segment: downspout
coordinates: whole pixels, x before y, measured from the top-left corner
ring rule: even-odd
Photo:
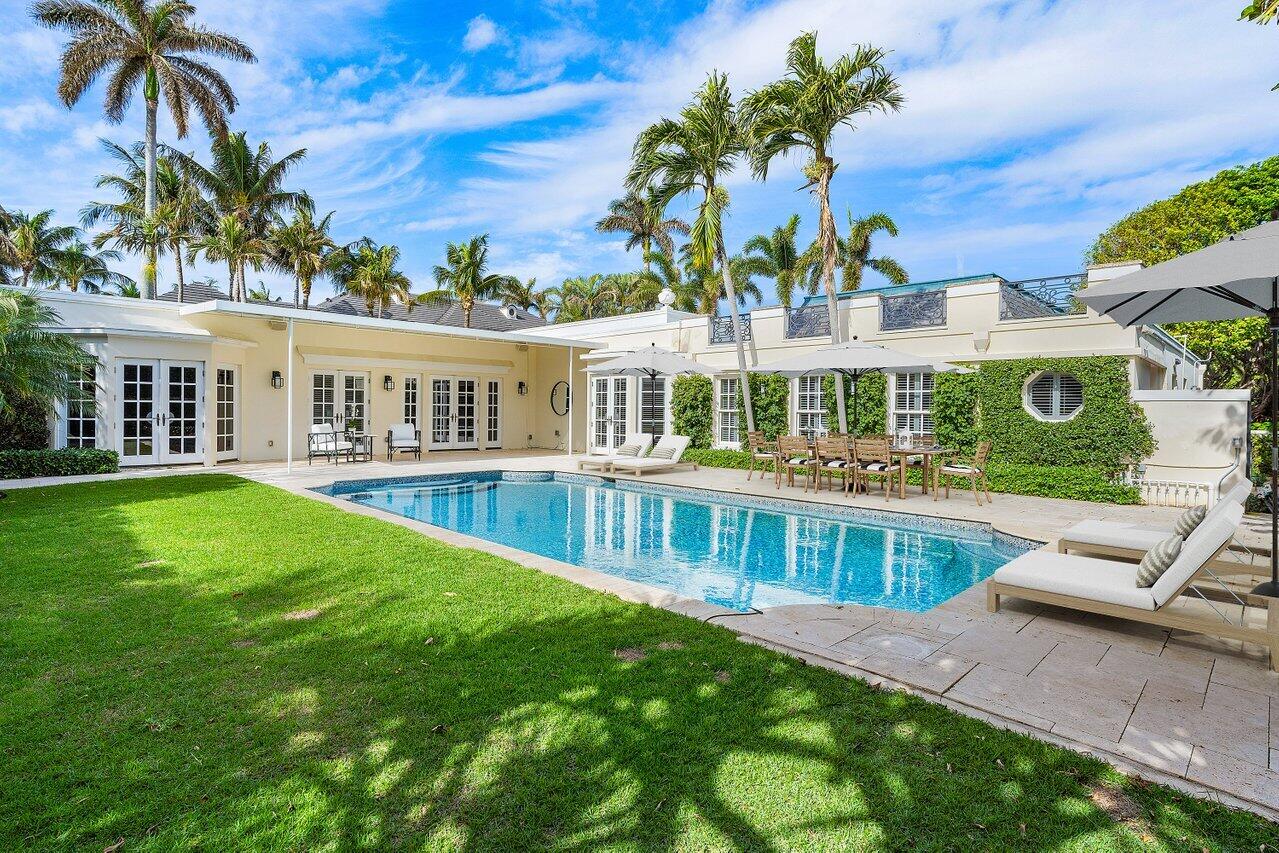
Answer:
[[[568,371],[567,378],[568,384],[567,395],[567,409],[568,417],[567,440],[567,452],[570,457],[573,455],[573,427],[574,419],[573,402],[574,396],[572,388],[573,376],[574,349],[571,345],[568,349]]]

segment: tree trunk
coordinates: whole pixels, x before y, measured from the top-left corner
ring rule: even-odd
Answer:
[[[830,183],[833,171],[833,161],[822,153],[818,153],[816,160],[819,171],[817,190],[820,210],[818,238],[822,253],[821,277],[826,298],[832,345],[838,345],[841,337],[839,324],[838,301],[834,280],[837,248],[835,224],[829,202]],[[836,382],[836,407],[840,433],[848,433],[848,427],[844,385],[842,380]]]
[[[158,93],[148,92],[146,100],[145,159],[144,216],[148,223],[155,214],[156,204],[157,162],[157,129]],[[156,299],[156,250],[154,245],[147,247],[143,271],[142,297],[146,299]],[[149,72],[147,87],[151,88],[152,80]]]
[[[651,265],[650,261],[651,247],[651,242],[649,238],[644,238],[642,241],[643,263],[644,272],[646,276],[651,274]]]
[[[184,300],[185,285],[183,264],[181,254],[181,246],[180,241],[175,241],[173,248],[175,259],[178,303],[182,304]]]
[[[717,260],[720,265],[733,328],[740,381],[748,432],[755,432],[755,422],[742,331],[742,325],[738,309],[736,292],[722,238],[717,243],[716,252]]]
[[[295,264],[295,290],[293,304],[296,309],[300,306],[301,282],[300,264]]]

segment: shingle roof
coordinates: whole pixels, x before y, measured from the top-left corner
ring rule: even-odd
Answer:
[[[501,306],[489,303],[477,302],[472,310],[471,328],[493,331],[509,331],[544,326],[545,321],[535,315],[512,306]],[[435,304],[415,305],[410,313],[399,303],[392,303],[382,313],[382,318],[460,327],[464,325],[463,313],[459,304],[455,302],[443,302]],[[315,310],[354,316],[371,316],[363,300],[350,294],[343,294],[326,300],[315,306]]]
[[[192,304],[215,300],[230,300],[230,296],[207,282],[192,282],[184,285],[183,292],[183,304]],[[177,289],[175,285],[171,290],[155,297],[159,300],[177,302]]]

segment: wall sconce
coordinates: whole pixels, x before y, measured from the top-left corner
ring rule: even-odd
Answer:
[[[275,389],[282,389],[285,385],[285,381],[283,376],[279,370],[273,370],[271,376],[271,386]]]
[[[521,380],[517,382],[517,394],[520,396],[526,396],[528,392],[528,387],[526,382]]]
[[[384,375],[383,385],[384,389],[389,392],[393,391],[395,387],[394,381],[391,375]]]

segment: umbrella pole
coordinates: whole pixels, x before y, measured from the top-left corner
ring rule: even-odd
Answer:
[[[853,421],[852,430],[855,437],[860,435],[858,407],[858,384],[857,379],[854,375],[852,389],[853,411]],[[840,381],[842,382],[842,376]]]
[[[1270,439],[1271,447],[1270,458],[1271,547],[1271,561],[1272,565],[1271,580],[1254,587],[1253,594],[1279,597],[1279,516],[1276,503],[1279,498],[1279,435],[1276,428],[1279,417],[1279,388],[1276,384],[1279,379],[1279,279],[1275,279],[1275,303],[1272,307],[1269,318],[1270,352],[1270,419]]]

